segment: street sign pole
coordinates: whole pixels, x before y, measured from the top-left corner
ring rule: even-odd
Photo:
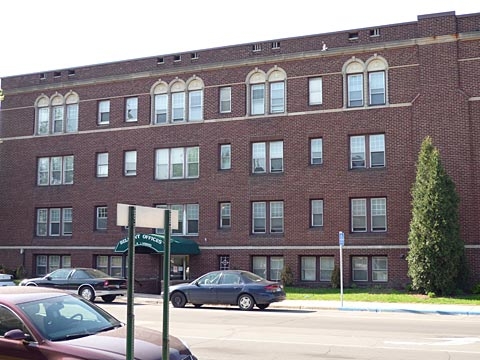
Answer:
[[[340,296],[341,306],[343,309],[343,255],[344,237],[344,233],[340,231],[339,234],[339,241],[340,261]]]
[[[129,206],[128,209],[128,266],[127,273],[128,271],[127,280],[127,345],[127,360],[134,360],[134,310],[133,306],[134,302],[133,300],[134,292],[134,269],[135,247],[134,241],[135,241],[135,206]]]
[[[169,292],[170,268],[170,210],[166,209],[164,215],[164,227],[165,231],[164,244],[164,264],[163,287],[163,330],[162,353],[162,359],[169,359]]]

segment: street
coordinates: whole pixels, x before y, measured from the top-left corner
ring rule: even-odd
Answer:
[[[315,359],[398,360],[420,359],[437,360],[471,360],[480,358],[480,316],[431,315],[408,313],[379,313],[331,310],[298,310],[284,309],[256,310],[248,312],[241,311],[234,307],[215,307],[205,306],[199,309],[188,307],[182,309],[170,308],[170,333],[185,340],[200,360],[216,360],[226,358],[233,360],[269,359],[274,360],[292,359],[299,360]],[[157,304],[135,304],[135,325],[162,330],[162,306]],[[126,304],[122,303],[106,304],[98,301],[98,304],[121,320],[126,322]]]

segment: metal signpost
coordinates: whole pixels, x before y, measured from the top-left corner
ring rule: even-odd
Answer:
[[[128,244],[127,307],[127,345],[126,343],[127,360],[134,360],[134,314],[133,307],[134,303],[133,299],[134,291],[134,268],[135,246],[135,225],[147,228],[165,228],[164,247],[164,285],[163,330],[162,359],[169,359],[169,309],[168,302],[170,271],[170,229],[178,229],[178,211],[173,211],[165,209],[137,206],[122,204],[117,204],[117,226],[128,226],[129,231]]]
[[[342,252],[344,244],[344,233],[340,231],[339,232],[339,241],[340,261],[340,294],[341,306],[343,309],[343,256]]]

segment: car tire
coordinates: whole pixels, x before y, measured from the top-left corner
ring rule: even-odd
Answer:
[[[271,304],[258,304],[256,305],[259,309],[263,310],[267,308],[269,308],[267,307]]]
[[[106,296],[102,296],[102,300],[106,303],[110,303],[114,301],[116,299],[116,295],[104,295]]]
[[[252,309],[254,305],[254,301],[252,297],[248,294],[241,294],[238,299],[238,302],[237,302],[240,309],[246,311],[252,310]]]
[[[186,298],[184,294],[180,292],[175,292],[171,295],[170,299],[172,304],[175,308],[183,308],[186,304]]]
[[[80,288],[78,294],[85,299],[89,301],[93,302],[95,298],[95,294],[94,291],[91,287],[87,286],[84,286]]]

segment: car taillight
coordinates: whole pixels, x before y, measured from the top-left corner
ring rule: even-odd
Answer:
[[[274,292],[281,291],[281,286],[276,284],[271,284],[273,285],[267,285],[265,288],[266,291],[269,292]]]

